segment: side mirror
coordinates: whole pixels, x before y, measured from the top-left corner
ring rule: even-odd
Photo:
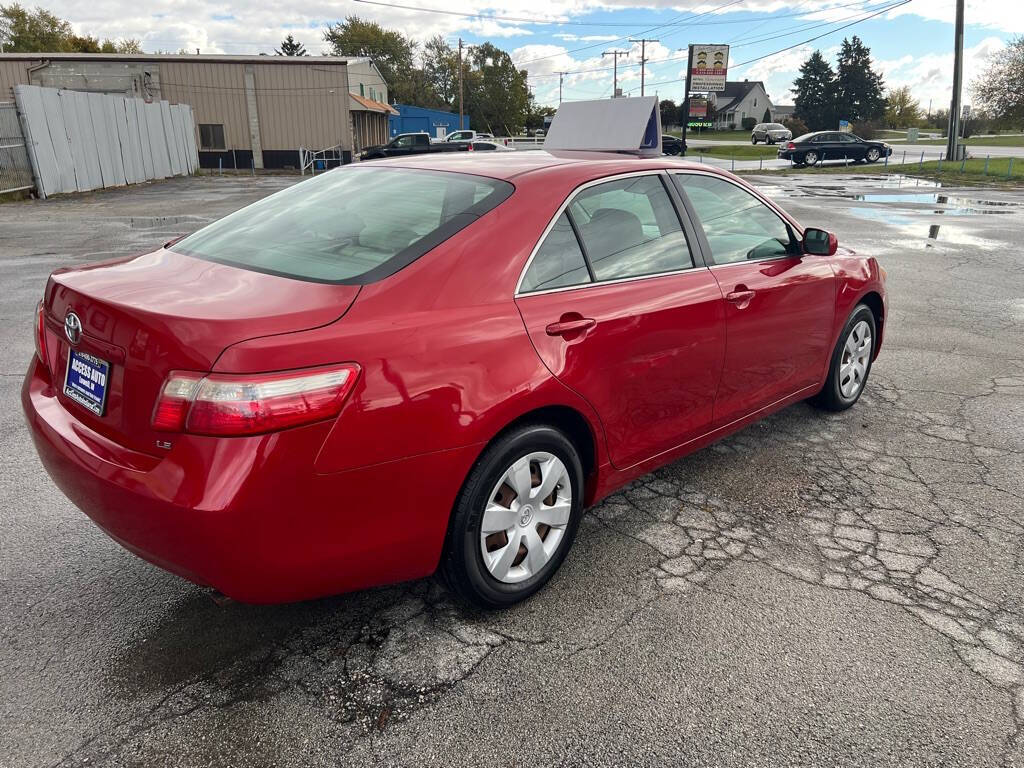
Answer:
[[[804,231],[802,245],[805,253],[813,255],[829,256],[833,255],[837,252],[838,242],[835,235],[822,229],[814,228],[809,228]]]

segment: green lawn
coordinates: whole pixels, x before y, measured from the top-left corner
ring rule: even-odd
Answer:
[[[750,131],[737,130],[733,131],[725,130],[703,130],[699,131],[691,129],[687,130],[687,138],[715,140],[750,140]],[[665,132],[678,137],[681,136],[681,129],[676,129],[671,131]]]
[[[723,145],[714,147],[705,146],[699,147],[688,147],[687,156],[694,156],[699,154],[711,157],[725,159],[741,159],[745,160],[762,158],[777,158],[777,146],[751,145]]]
[[[809,168],[787,168],[776,171],[764,171],[787,174],[803,173],[818,174],[843,174],[852,173],[885,174],[899,174],[940,180],[946,183],[971,183],[994,184],[1000,183],[1018,185],[1024,182],[1024,158],[993,158],[989,160],[986,173],[986,160],[975,158],[962,163],[952,162],[927,161],[923,163],[891,164],[885,166],[877,164],[845,166],[839,165]]]
[[[962,141],[967,146],[974,146],[978,147],[991,146],[1020,147],[1024,147],[1024,136],[1012,135],[1007,136],[1000,136],[969,138]],[[947,142],[943,137],[942,139],[922,139],[913,144],[909,144],[904,141],[893,139],[889,139],[890,143],[911,146],[915,144],[922,145],[945,146]]]

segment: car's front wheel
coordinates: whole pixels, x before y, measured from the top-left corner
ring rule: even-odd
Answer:
[[[583,474],[580,458],[572,442],[561,431],[546,425],[526,425],[501,437],[484,452],[473,467],[453,511],[441,567],[442,574],[451,588],[468,600],[484,607],[504,607],[525,599],[543,587],[561,565],[573,541],[582,513]]]
[[[815,404],[827,410],[842,411],[852,406],[859,398],[862,393],[870,372],[875,347],[876,329],[874,316],[870,308],[860,303],[848,318],[832,355],[828,376],[822,389],[813,399]]]
[[[751,137],[751,141],[752,145],[756,145],[758,142],[758,141],[755,135],[752,135]]]
[[[866,160],[871,163],[877,162],[881,158],[881,153],[879,149],[873,147],[869,148],[866,154]]]

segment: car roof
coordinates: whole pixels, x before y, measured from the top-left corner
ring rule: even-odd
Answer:
[[[373,166],[401,167],[437,171],[451,171],[484,176],[504,180],[512,180],[525,175],[554,175],[576,181],[634,171],[674,168],[697,170],[728,175],[711,166],[663,156],[647,158],[622,153],[578,151],[518,150],[496,156],[490,153],[439,153],[372,161]]]

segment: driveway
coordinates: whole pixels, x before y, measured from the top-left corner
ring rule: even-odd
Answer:
[[[20,414],[18,391],[32,348],[32,312],[50,269],[149,248],[294,181],[287,177],[181,179],[70,199],[0,205],[0,318],[0,715],[0,760],[5,766],[402,765],[1024,766],[1024,263],[1024,196],[1006,191],[940,189],[910,178],[815,176],[753,179],[803,221],[835,230],[842,245],[875,255],[889,273],[890,310],[882,353],[859,405],[840,415],[823,414],[801,403],[637,482],[589,511],[567,564],[542,593],[512,610],[485,614],[462,606],[431,580],[295,605],[267,607],[215,603],[204,591],[134,558],[105,536],[55,489],[38,462]]]

